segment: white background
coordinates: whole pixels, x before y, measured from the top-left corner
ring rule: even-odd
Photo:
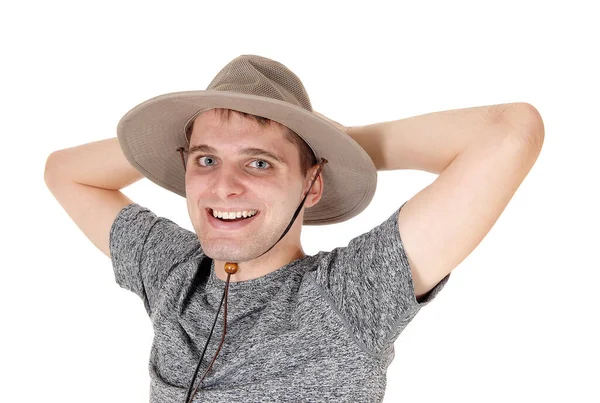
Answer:
[[[116,136],[116,125],[123,113],[144,100],[168,92],[204,89],[223,66],[240,54],[258,54],[284,63],[302,79],[315,110],[347,126],[362,125],[444,110],[511,102],[531,102],[543,116],[546,140],[537,162],[487,237],[455,270],[444,291],[412,321],[396,342],[396,357],[389,368],[385,402],[599,402],[600,357],[598,232],[600,200],[598,196],[599,24],[591,2],[557,3],[525,1],[381,2],[219,2],[22,2],[0,9],[2,150],[1,164],[3,225],[1,299],[0,401],[7,402],[148,402],[149,393],[148,361],[153,331],[140,298],[115,284],[111,263],[78,229],[48,190],[42,177],[47,156],[57,150]],[[301,236],[306,254],[341,246],[385,220],[399,206],[437,178],[433,174],[416,171],[380,172],[377,191],[371,205],[354,220],[330,226],[305,227]],[[123,191],[135,201],[191,230],[184,199],[143,179]]]

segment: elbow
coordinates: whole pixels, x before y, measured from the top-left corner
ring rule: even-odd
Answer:
[[[55,172],[56,172],[57,161],[56,163],[57,156],[57,152],[52,152],[48,157],[45,164],[44,175],[44,180],[47,186],[49,187],[56,176]]]
[[[526,149],[538,153],[541,149],[544,141],[545,131],[543,120],[539,111],[531,104],[524,102],[517,102],[506,105],[502,112],[502,122],[507,125],[508,130],[514,137],[518,138],[521,146]]]

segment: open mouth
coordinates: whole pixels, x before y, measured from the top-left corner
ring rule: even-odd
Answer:
[[[234,218],[225,218],[215,217],[213,211],[213,209],[209,208],[206,209],[210,217],[221,222],[226,223],[231,223],[249,220],[257,216],[260,212],[258,210],[257,212],[250,216],[244,217],[243,216]]]

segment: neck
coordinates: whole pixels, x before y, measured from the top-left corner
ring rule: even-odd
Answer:
[[[266,275],[281,268],[286,265],[298,259],[307,257],[300,245],[295,247],[289,247],[282,253],[275,255],[271,254],[277,249],[275,248],[268,253],[252,260],[238,263],[238,269],[237,273],[231,275],[230,282],[238,282],[252,280]],[[215,275],[222,281],[226,281],[228,275],[224,269],[226,261],[214,260]]]

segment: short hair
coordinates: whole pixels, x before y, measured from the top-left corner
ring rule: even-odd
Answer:
[[[270,126],[273,122],[279,124],[284,128],[283,132],[284,138],[295,146],[299,153],[300,167],[300,171],[305,178],[311,167],[317,164],[317,160],[312,150],[304,140],[296,133],[288,127],[270,119],[260,116],[225,108],[214,108],[222,121],[225,119],[229,120],[231,111],[245,118],[252,119],[264,127]],[[186,134],[190,139],[193,127],[193,122],[187,126]]]

